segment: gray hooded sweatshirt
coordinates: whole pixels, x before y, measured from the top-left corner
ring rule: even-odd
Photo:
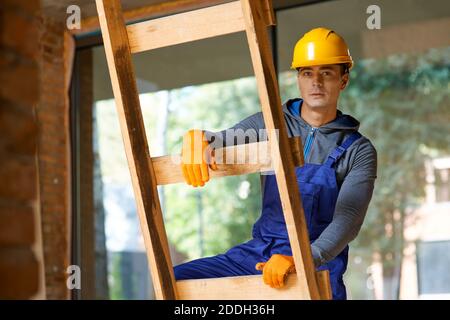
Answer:
[[[376,150],[368,138],[361,137],[351,145],[335,165],[336,177],[339,189],[339,193],[332,222],[311,245],[312,253],[315,265],[317,267],[330,261],[338,255],[357,235],[361,227],[373,193],[374,183],[377,176],[377,155]],[[289,137],[300,136],[304,147],[308,134],[314,135],[305,163],[323,164],[331,152],[338,146],[352,133],[359,129],[359,121],[349,115],[344,114],[338,110],[336,119],[312,131],[311,126],[299,116],[294,115],[287,106],[300,99],[291,99],[284,104],[282,108]],[[214,148],[245,143],[267,140],[267,136],[264,132],[265,126],[261,111],[246,118],[229,129],[218,132],[206,132],[209,141],[213,144]],[[241,129],[245,134],[245,140],[234,137],[230,138],[230,130],[234,130]],[[265,175],[261,174],[262,191],[264,189]]]

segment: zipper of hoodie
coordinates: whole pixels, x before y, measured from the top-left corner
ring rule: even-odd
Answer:
[[[311,150],[311,148],[313,144],[315,136],[315,132],[319,129],[312,126],[308,134],[304,148],[304,158],[306,163]]]

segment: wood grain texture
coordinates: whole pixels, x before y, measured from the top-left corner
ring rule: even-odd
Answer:
[[[286,277],[285,285],[281,288],[272,288],[264,283],[261,275],[230,277],[207,279],[185,280],[177,281],[177,290],[180,299],[187,300],[287,300],[300,300],[302,296],[301,292],[304,288],[299,283],[298,278],[295,274],[291,274]],[[328,270],[315,272],[319,285],[323,287],[323,297],[321,294],[321,299],[331,300],[332,296]]]
[[[140,52],[154,49],[223,35],[243,31],[245,28],[241,7],[239,1],[228,3],[196,10],[138,23],[132,24],[127,27],[128,36],[132,53]]]
[[[181,280],[176,283],[179,298],[185,300],[274,300],[301,300],[303,287],[299,283],[299,281],[295,274],[287,275],[284,287],[276,289],[264,284],[263,280],[261,275],[230,277],[207,279],[185,280]]]
[[[264,13],[264,20],[266,25],[268,26],[272,26],[276,25],[276,15],[273,7],[273,3],[272,0],[263,0],[263,5],[262,10]]]
[[[193,10],[209,6],[230,2],[230,0],[173,0],[171,1],[166,1],[155,4],[146,5],[141,7],[124,11],[123,16],[126,23],[133,23],[131,22],[146,20]],[[81,20],[81,28],[71,30],[71,33],[75,35],[81,35],[94,32],[100,28],[100,25],[98,16],[90,16]]]
[[[140,105],[133,66],[131,60],[131,54],[126,29],[123,18],[120,0],[96,0],[109,70],[124,144],[132,181],[139,219],[144,240],[155,293],[157,299],[176,299],[176,290],[175,281],[158,195],[155,175],[150,157]]]
[[[278,130],[278,140],[275,135],[269,135],[270,148],[275,166],[275,172],[287,228],[297,272],[298,282],[301,287],[302,299],[320,299],[310,245],[308,232],[294,169],[293,157],[290,151],[287,132],[284,121],[276,76],[267,32],[263,17],[261,1],[241,0],[246,26],[247,37],[257,82],[259,97],[261,102],[265,126],[268,132]]]
[[[323,300],[331,300],[332,298],[332,290],[330,281],[329,270],[324,270],[320,271],[316,271],[316,277],[319,289],[320,297]]]

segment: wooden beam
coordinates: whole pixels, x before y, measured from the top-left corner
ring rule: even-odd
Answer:
[[[329,270],[322,270],[316,272],[316,278],[319,290],[321,300],[332,300],[332,291],[329,274]]]
[[[272,26],[276,25],[276,16],[275,12],[273,8],[273,1],[271,0],[263,0],[263,7],[262,9],[265,14],[264,15],[264,20],[266,25],[268,26]]]
[[[230,2],[230,0],[174,0],[172,1],[166,1],[155,4],[144,6],[134,9],[127,10],[122,13],[126,23],[151,19],[183,12],[194,10],[205,7]],[[70,30],[75,35],[80,35],[97,31],[100,27],[98,16],[91,16],[81,20],[81,29]]]
[[[289,148],[288,137],[281,105],[276,75],[273,64],[273,58],[271,53],[269,39],[263,18],[261,1],[241,0],[246,25],[247,37],[258,87],[259,97],[261,102],[265,126],[269,133],[269,140],[271,145],[272,159],[276,165],[275,172],[290,242],[297,272],[298,280],[302,287],[308,289],[303,292],[302,299],[320,299],[310,245],[309,237],[295,172],[293,158]],[[270,134],[275,131],[277,135]]]
[[[241,5],[240,1],[234,1],[224,4],[222,4],[152,20],[132,24],[127,27],[128,36],[132,53],[140,52],[203,39],[244,31],[245,27]],[[275,24],[275,19],[270,0],[264,0],[264,20],[266,25],[271,25]]]
[[[132,53],[140,52],[203,39],[238,32],[245,30],[245,28],[240,1],[235,1],[228,3],[214,6],[143,22],[132,24],[127,27],[128,36]]]
[[[277,300],[300,300],[302,296],[302,291],[308,291],[308,287],[303,286],[305,282],[300,282],[294,274],[287,276],[284,287],[276,289],[269,286],[264,283],[261,275],[230,277],[206,279],[188,280],[180,280],[176,282],[179,299],[186,300]]]
[[[109,70],[124,144],[131,176],[137,207],[138,214],[145,245],[155,293],[157,299],[176,299],[176,286],[171,259],[168,246],[158,194],[155,175],[150,157],[141,110],[135,76],[131,58],[131,53],[121,7],[120,0],[96,0]]]
[[[180,280],[176,282],[178,295],[179,299],[186,300],[285,300],[300,300],[302,296],[301,292],[308,291],[308,287],[302,287],[306,282],[300,282],[295,274],[289,274],[286,278],[285,285],[281,288],[272,288],[264,283],[261,275],[257,275],[230,277],[189,280]],[[328,270],[316,272],[317,279],[320,279],[320,283],[327,287],[329,295],[322,299],[331,299],[331,288],[329,284],[329,274]]]
[[[126,24],[129,24],[134,22],[148,20],[190,11],[231,2],[231,0],[174,0],[172,1],[167,1],[124,11],[123,14]],[[100,27],[98,16],[91,16],[81,20],[81,28],[70,30],[73,35],[82,35],[98,31]],[[276,24],[274,14],[270,0],[264,0],[268,3],[265,7],[265,19],[267,26]]]
[[[270,144],[266,141],[240,145],[216,149],[215,152],[218,170],[214,171],[210,170],[210,179],[228,176],[247,174],[258,172],[264,172],[273,170],[270,154]],[[181,159],[181,155],[170,155],[172,156],[153,157],[151,160],[153,164],[158,185],[163,185],[185,182],[180,168]],[[301,142],[300,137],[294,137],[289,139],[295,166],[302,166],[304,162],[303,159],[303,151],[301,148]]]

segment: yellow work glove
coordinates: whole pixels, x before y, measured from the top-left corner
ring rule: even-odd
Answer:
[[[187,132],[183,137],[183,142],[181,158],[181,164],[183,176],[187,184],[191,185],[195,187],[200,186],[204,186],[207,181],[209,181],[209,169],[208,162],[211,162],[211,169],[215,170],[216,166],[213,153],[206,138],[203,130],[193,129]]]
[[[294,261],[292,256],[288,256],[279,254],[275,254],[266,262],[260,262],[255,265],[255,269],[263,271],[263,279],[265,284],[269,285],[273,288],[280,288],[284,286],[286,276],[290,273],[295,272],[295,266]]]

